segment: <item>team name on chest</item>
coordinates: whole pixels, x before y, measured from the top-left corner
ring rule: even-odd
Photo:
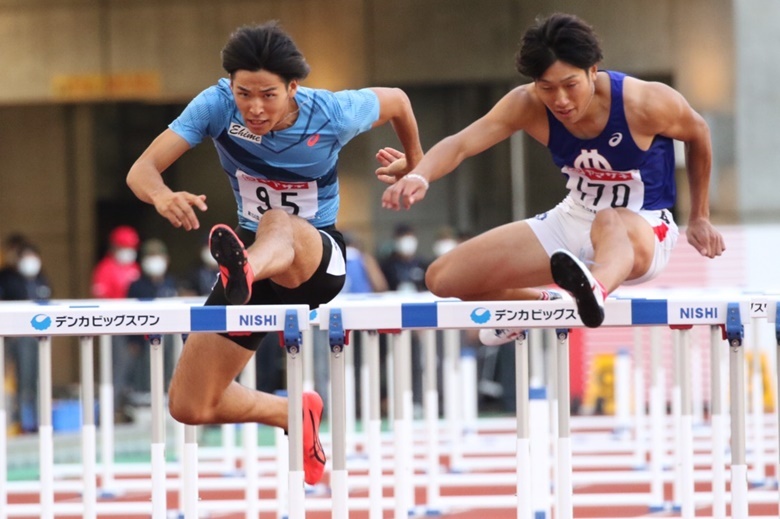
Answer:
[[[245,127],[236,123],[231,123],[228,131],[229,135],[253,142],[258,143],[262,142],[262,137],[254,134]]]

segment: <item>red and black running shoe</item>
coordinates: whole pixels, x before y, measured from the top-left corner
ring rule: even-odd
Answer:
[[[237,305],[246,304],[251,297],[254,274],[249,263],[246,249],[243,243],[229,226],[222,224],[216,224],[211,230],[209,238],[210,252],[219,265],[220,278],[224,289],[226,298],[230,304]]]
[[[304,479],[307,484],[314,485],[320,481],[324,472],[326,461],[326,457],[319,438],[319,428],[322,417],[323,409],[323,402],[319,394],[315,392],[303,392],[303,447]]]

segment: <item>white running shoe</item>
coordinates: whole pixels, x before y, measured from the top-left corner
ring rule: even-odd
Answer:
[[[483,328],[479,330],[479,339],[482,344],[488,346],[499,346],[514,341],[523,334],[525,330],[521,328],[499,329]]]
[[[554,251],[551,257],[551,271],[555,283],[568,292],[574,297],[580,318],[585,326],[595,328],[601,325],[604,319],[604,300],[606,295],[602,286],[592,275],[587,267],[578,259],[568,251],[561,249]]]

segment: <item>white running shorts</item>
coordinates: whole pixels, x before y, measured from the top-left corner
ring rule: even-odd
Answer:
[[[538,239],[549,256],[557,249],[562,248],[571,252],[587,265],[592,265],[594,254],[593,245],[590,238],[590,230],[596,213],[586,209],[567,197],[554,208],[546,212],[525,220]],[[679,235],[679,230],[669,210],[641,210],[638,214],[644,218],[655,231],[655,247],[654,256],[650,267],[646,273],[638,278],[624,282],[627,286],[648,281],[661,273],[666,266]]]

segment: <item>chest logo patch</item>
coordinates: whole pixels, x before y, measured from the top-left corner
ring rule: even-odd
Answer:
[[[610,138],[608,142],[611,147],[615,147],[619,145],[622,140],[623,136],[623,134],[619,132],[615,132]]]
[[[320,134],[313,134],[307,141],[307,146],[312,147],[316,145],[320,138]]]
[[[245,140],[260,144],[262,141],[262,137],[254,134],[245,127],[236,123],[231,123],[228,131],[229,135]]]

